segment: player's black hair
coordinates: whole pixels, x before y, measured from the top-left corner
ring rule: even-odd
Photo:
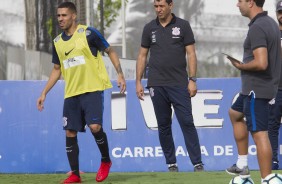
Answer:
[[[67,8],[73,12],[73,13],[77,13],[76,7],[74,3],[70,2],[61,2],[63,3],[59,4],[58,8]]]

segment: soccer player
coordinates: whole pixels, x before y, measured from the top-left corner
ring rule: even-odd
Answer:
[[[231,174],[239,174],[243,179],[251,176],[247,165],[248,145],[248,134],[250,132],[257,148],[257,156],[261,177],[263,179],[271,173],[271,161],[272,155],[270,142],[268,136],[268,125],[269,103],[272,103],[277,91],[280,74],[281,66],[280,32],[276,22],[263,11],[264,0],[238,0],[237,6],[243,16],[250,18],[249,29],[244,44],[243,64],[229,57],[227,57],[237,69],[241,70],[241,76],[242,90],[239,96],[235,102],[231,107],[229,111],[229,115],[233,126],[234,136],[237,145],[238,153],[238,159],[236,164],[225,170]],[[246,116],[246,122],[244,119]]]
[[[46,85],[37,101],[37,107],[40,112],[44,107],[44,103],[47,94],[59,79],[62,73],[65,81],[65,95],[63,111],[63,128],[66,133],[66,151],[69,163],[72,173],[63,183],[80,183],[81,181],[79,170],[79,150],[77,136],[77,132],[85,132],[85,125],[89,127],[101,153],[101,164],[96,177],[96,182],[101,182],[107,178],[112,163],[110,158],[107,137],[103,129],[103,112],[104,90],[112,87],[100,53],[101,51],[105,51],[109,55],[110,59],[116,70],[118,75],[117,82],[121,93],[124,93],[126,89],[126,84],[121,67],[119,59],[116,53],[110,46],[105,39],[95,28],[81,25],[76,22],[77,16],[76,6],[70,2],[62,2],[57,9],[57,17],[59,25],[63,32],[58,36],[54,40],[53,56],[52,60],[54,66]]]
[[[193,121],[191,101],[191,97],[195,96],[197,92],[196,78],[197,62],[194,43],[195,39],[191,28],[189,22],[177,17],[172,13],[173,5],[173,0],[154,0],[154,6],[157,18],[146,24],[143,30],[141,46],[137,60],[136,83],[136,94],[139,99],[143,101],[144,90],[141,81],[146,64],[146,58],[150,49],[148,81],[147,86],[150,92],[151,99],[153,103],[155,114],[157,119],[159,136],[160,143],[168,166],[168,170],[172,172],[177,172],[178,168],[175,153],[175,147],[172,135],[171,125],[172,123],[172,111],[171,106],[173,106],[179,123],[183,133],[185,142],[191,161],[194,166],[194,171],[203,171],[204,167],[202,161],[198,134]],[[188,64],[189,70],[189,80],[186,68]],[[185,55],[188,54],[187,60]]]
[[[277,170],[279,169],[278,150],[278,140],[279,130],[281,122],[282,112],[282,76],[280,73],[280,80],[277,94],[275,99],[275,103],[270,106],[269,124],[268,133],[272,149],[272,170]],[[279,1],[276,6],[276,15],[279,25],[280,33],[282,39],[282,1]]]

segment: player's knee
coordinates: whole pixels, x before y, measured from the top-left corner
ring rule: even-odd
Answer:
[[[101,125],[97,124],[93,124],[89,126],[92,133],[96,133],[100,131],[101,127]]]
[[[66,130],[66,137],[76,137],[77,135],[77,131],[70,130]]]

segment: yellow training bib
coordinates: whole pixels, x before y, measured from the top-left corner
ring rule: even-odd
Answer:
[[[112,87],[110,80],[103,61],[100,52],[98,52],[97,57],[93,56],[88,45],[86,36],[86,32],[87,26],[82,25],[78,25],[77,29],[69,40],[65,42],[61,37],[62,33],[54,39],[54,44],[60,61],[61,67],[61,71],[65,81],[65,98],[89,92],[97,91],[101,91]]]

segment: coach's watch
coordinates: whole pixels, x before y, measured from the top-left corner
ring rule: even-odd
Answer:
[[[189,81],[190,80],[194,82],[198,81],[197,80],[197,78],[195,77],[189,77]]]

